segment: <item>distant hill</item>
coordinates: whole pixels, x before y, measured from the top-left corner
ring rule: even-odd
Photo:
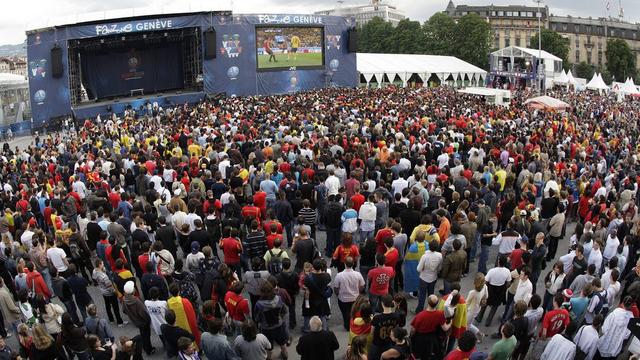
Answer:
[[[0,45],[0,57],[26,56],[26,39],[25,42],[21,43],[22,44],[6,45]]]

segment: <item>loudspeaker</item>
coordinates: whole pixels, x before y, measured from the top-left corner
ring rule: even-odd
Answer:
[[[348,51],[354,53],[352,52],[357,52],[358,44],[358,37],[356,28],[352,28],[348,30]]]
[[[50,54],[51,58],[51,71],[52,77],[57,78],[61,77],[63,74],[62,50],[57,44],[56,44],[51,50]]]
[[[211,28],[211,29],[204,31],[205,52],[204,57],[206,59],[212,59],[216,58],[216,51],[217,53],[216,44],[216,34],[215,29]]]

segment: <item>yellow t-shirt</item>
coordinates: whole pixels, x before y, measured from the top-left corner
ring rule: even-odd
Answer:
[[[299,48],[300,44],[300,38],[297,36],[293,36],[291,39],[291,47],[294,48]]]

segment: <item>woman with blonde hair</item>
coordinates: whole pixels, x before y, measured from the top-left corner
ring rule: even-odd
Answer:
[[[485,336],[473,323],[473,321],[480,311],[482,306],[486,305],[486,301],[488,296],[488,290],[486,285],[485,276],[481,273],[477,273],[474,279],[474,288],[470,290],[466,298],[468,315],[467,320],[468,318],[467,328],[476,335],[477,338],[481,340]]]
[[[36,360],[44,360],[55,359],[58,354],[56,350],[56,345],[53,338],[49,335],[46,329],[42,324],[38,323],[33,326],[32,331],[32,337],[33,345],[31,351],[31,359]]]
[[[17,334],[21,357],[32,359],[33,340],[29,332],[29,327],[23,323],[18,326],[17,330]]]

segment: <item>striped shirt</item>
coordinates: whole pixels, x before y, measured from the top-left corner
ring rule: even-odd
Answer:
[[[298,216],[302,216],[304,219],[304,223],[311,226],[315,225],[316,221],[316,210],[311,208],[303,208],[299,210]]]

